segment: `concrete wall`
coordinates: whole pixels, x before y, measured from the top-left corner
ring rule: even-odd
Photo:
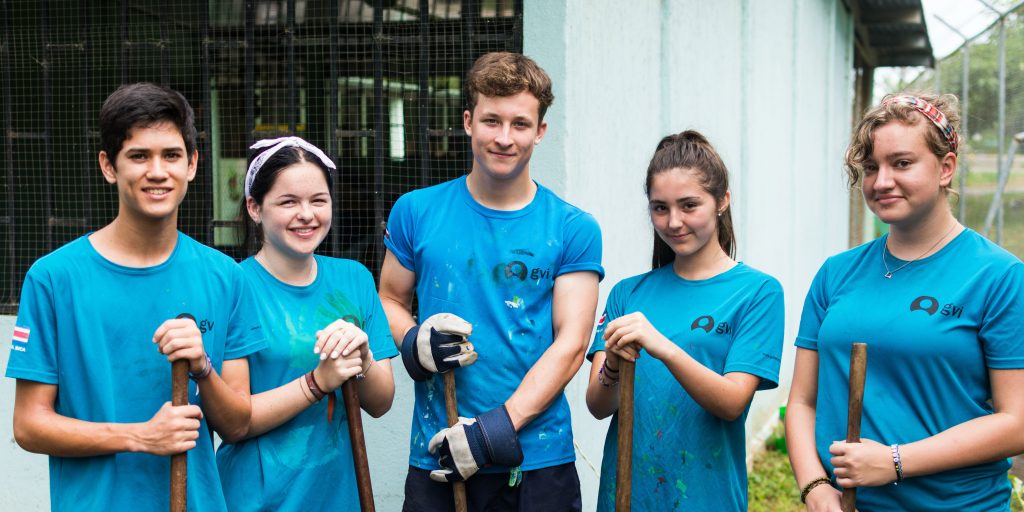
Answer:
[[[845,248],[847,227],[846,194],[842,184],[841,161],[849,127],[852,95],[852,31],[850,17],[838,0],[721,1],[681,0],[638,0],[626,3],[609,0],[567,0],[563,2],[529,1],[525,4],[524,49],[552,75],[557,100],[548,114],[549,134],[536,151],[532,168],[536,179],[596,216],[602,227],[607,275],[601,287],[601,304],[615,282],[648,269],[651,233],[642,186],[646,167],[656,142],[664,135],[692,127],[703,132],[719,150],[732,173],[732,190],[740,259],[779,278],[786,291],[787,331],[780,390],[758,393],[748,421],[749,437],[754,440],[785,397],[792,368],[792,345],[803,297],[814,273],[825,257]],[[377,507],[384,512],[401,509],[413,396],[411,382],[398,371],[395,406],[383,419],[364,418]],[[7,441],[0,450],[0,477],[6,491],[0,493],[0,510],[47,510],[46,457],[27,454],[15,446],[10,430],[14,383],[8,379],[0,380],[0,434]],[[585,510],[594,510],[606,421],[595,421],[586,410],[584,398],[587,364],[568,388]],[[5,369],[13,318],[0,316],[0,363]]]

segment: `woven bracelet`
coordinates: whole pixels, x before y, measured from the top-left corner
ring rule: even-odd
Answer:
[[[806,498],[809,493],[815,488],[823,484],[831,484],[831,480],[827,476],[823,476],[809,482],[802,490],[800,497],[801,503],[806,503]]]

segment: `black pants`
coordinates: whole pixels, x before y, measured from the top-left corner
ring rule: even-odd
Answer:
[[[467,481],[466,486],[469,512],[578,512],[582,509],[579,479],[574,463],[522,472],[522,480],[517,487],[509,487],[509,473],[489,474],[478,473]],[[402,512],[454,512],[454,501],[451,484],[435,482],[429,478],[430,471],[410,466],[405,486],[405,499]]]

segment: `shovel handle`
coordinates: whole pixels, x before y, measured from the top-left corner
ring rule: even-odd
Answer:
[[[635,362],[623,360],[620,363],[617,454],[616,479],[616,512],[629,512],[631,505],[631,485],[634,412],[634,392]]]
[[[453,369],[442,374],[444,384],[445,404],[448,426],[450,427],[458,423],[458,415],[456,391],[455,380]],[[452,482],[456,512],[467,512],[468,508],[466,495],[465,482],[461,481]]]
[[[359,397],[354,379],[349,379],[342,384],[342,393],[347,417],[358,490],[361,507],[361,512],[375,512],[374,502],[361,414]]]
[[[187,454],[183,452],[171,456],[170,506],[170,512],[185,512],[187,504]],[[188,405],[188,376],[189,364],[187,360],[177,360],[172,363],[172,405],[177,406]]]
[[[851,443],[860,443],[860,436],[864,389],[866,376],[867,352],[867,343],[853,343],[851,350],[849,381],[849,394],[847,432],[846,442]],[[844,512],[854,512],[856,505],[856,488],[844,488],[841,497],[841,507]]]

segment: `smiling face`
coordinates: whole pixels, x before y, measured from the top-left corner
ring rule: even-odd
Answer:
[[[721,251],[718,240],[718,213],[728,206],[729,196],[728,191],[720,205],[701,183],[701,174],[691,169],[674,168],[658,173],[652,177],[649,192],[649,210],[652,223],[657,234],[672,250],[677,257],[689,257],[701,254],[707,251]]]
[[[464,111],[464,129],[470,137],[473,154],[473,172],[480,174],[482,178],[498,181],[512,181],[524,175],[528,178],[529,163],[534,146],[542,140],[547,128],[546,122],[539,121],[539,100],[529,92],[524,91],[512,96],[498,97],[479,95],[473,112]]]
[[[260,204],[250,197],[247,201],[247,209],[254,222],[262,225],[263,237],[263,250],[291,259],[301,259],[310,257],[326,236],[331,226],[332,214],[332,203],[328,184],[321,168],[309,162],[302,161],[281,170]]]
[[[949,186],[956,166],[956,155],[950,152],[940,159],[929,148],[925,138],[925,130],[930,128],[922,119],[914,125],[893,121],[876,128],[872,134],[873,150],[863,166],[863,194],[869,209],[885,223],[902,228],[912,228],[918,226],[949,208],[945,191]]]
[[[105,179],[110,183],[117,186],[119,202],[119,217],[128,220],[171,222],[176,222],[178,207],[185,196],[188,184],[195,176],[198,156],[195,152],[189,159],[182,135],[172,122],[161,122],[150,126],[138,126],[131,129],[119,152],[113,161],[104,150],[99,154],[99,163]]]

